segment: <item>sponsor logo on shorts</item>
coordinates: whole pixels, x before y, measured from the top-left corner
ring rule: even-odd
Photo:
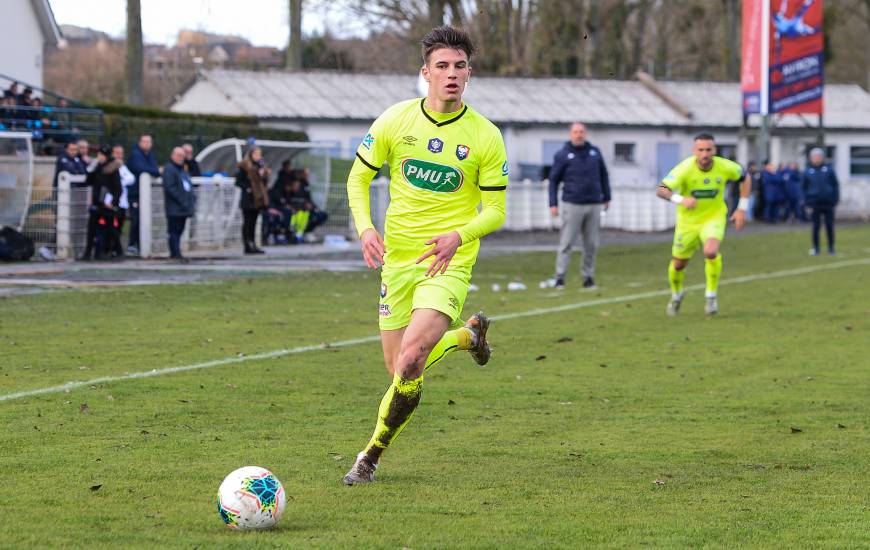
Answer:
[[[374,136],[370,133],[367,133],[365,137],[364,137],[362,141],[362,145],[367,149],[370,150],[375,140]]]
[[[390,317],[391,315],[391,310],[389,304],[385,304],[381,303],[383,304],[379,304],[379,315],[382,317]]]
[[[464,160],[468,157],[470,152],[470,148],[466,145],[459,144],[461,145],[457,145],[456,152],[457,157],[460,161]]]
[[[444,143],[443,141],[436,137],[437,138],[431,138],[428,143],[428,149],[433,153],[439,153],[442,151]]]
[[[462,185],[464,177],[462,172],[455,167],[418,159],[410,158],[403,161],[401,167],[402,174],[407,182],[415,187],[431,191],[448,193],[457,191]]]
[[[381,285],[380,292],[380,296],[383,300],[387,295],[387,291],[388,289],[386,284],[382,283]]]

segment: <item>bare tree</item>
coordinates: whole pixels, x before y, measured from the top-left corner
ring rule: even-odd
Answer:
[[[288,45],[285,54],[285,68],[293,70],[297,70],[302,68],[302,32],[301,28],[302,24],[302,0],[289,0],[289,36]]]
[[[140,0],[127,0],[127,6],[126,52],[124,73],[125,77],[124,99],[128,103],[134,105],[143,105],[143,47]]]

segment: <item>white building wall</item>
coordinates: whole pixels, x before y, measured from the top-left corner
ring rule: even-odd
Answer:
[[[43,48],[44,40],[42,32],[30,1],[18,0],[3,0],[2,7],[0,43],[0,73],[38,87],[42,87],[43,81]]]

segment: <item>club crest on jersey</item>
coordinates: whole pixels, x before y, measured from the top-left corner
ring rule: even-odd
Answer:
[[[457,157],[460,161],[464,160],[469,157],[470,149],[468,146],[459,144],[461,145],[457,145],[456,152]]]
[[[367,133],[365,137],[363,138],[362,143],[362,144],[365,148],[370,150],[372,145],[373,144],[375,140],[374,136],[370,133]]]
[[[711,181],[710,178],[704,178],[703,183],[706,184],[710,184]]]
[[[440,153],[443,148],[444,142],[438,138],[431,138],[428,143],[428,150],[434,153]]]
[[[381,285],[380,291],[380,295],[381,299],[385,298],[387,295],[387,290],[388,292],[387,285],[383,283]]]

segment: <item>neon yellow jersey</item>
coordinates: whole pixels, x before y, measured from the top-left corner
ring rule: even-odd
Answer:
[[[681,205],[677,205],[677,222],[684,221],[691,223],[705,221],[718,216],[725,216],[727,212],[727,206],[725,200],[725,191],[727,182],[740,182],[743,178],[743,169],[739,163],[714,155],[711,168],[705,172],[698,167],[695,157],[691,156],[678,163],[662,181],[663,185],[685,197],[691,196],[698,200],[694,209],[687,209]]]
[[[348,198],[359,234],[372,227],[369,206],[369,185],[374,174],[386,161],[390,168],[390,198],[385,225],[386,264],[398,266],[411,264],[433,246],[424,244],[434,236],[457,230],[463,241],[450,265],[474,265],[479,248],[479,238],[497,229],[504,221],[505,192],[508,182],[508,164],[502,135],[495,125],[466,105],[456,113],[439,113],[426,110],[422,98],[400,102],[386,110],[373,124],[357,150],[357,158],[348,180]],[[483,209],[479,214],[477,207],[482,201]]]

